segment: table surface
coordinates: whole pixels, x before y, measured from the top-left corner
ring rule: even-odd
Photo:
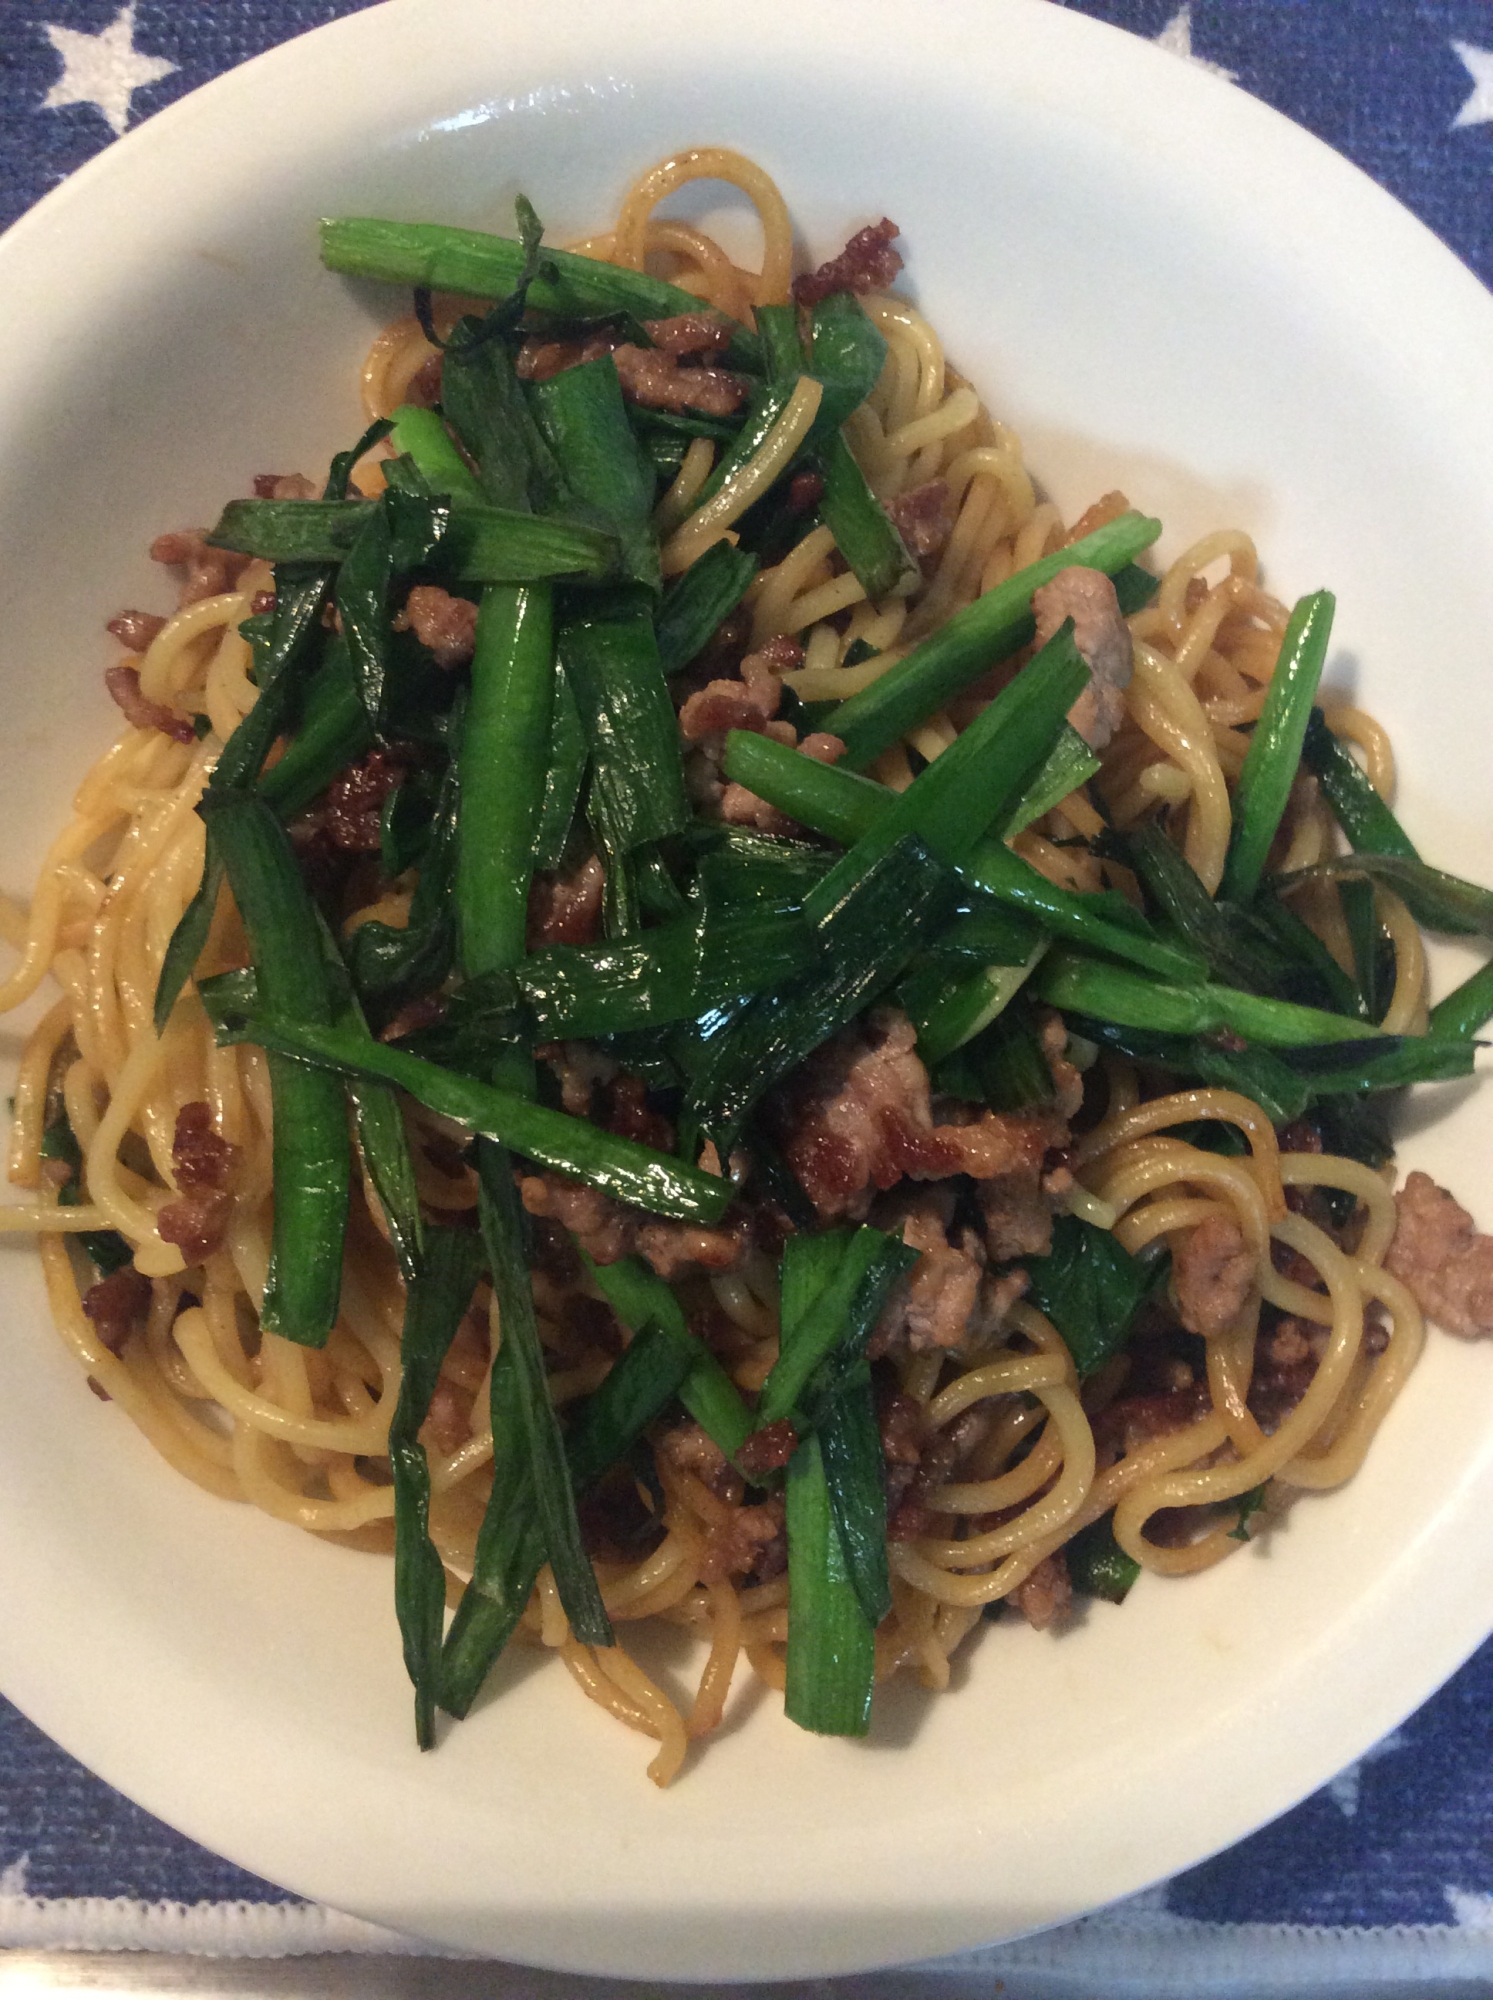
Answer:
[[[1058,2000],[1098,1989],[1107,1994],[1273,1996],[1349,1991],[1385,1995],[1493,1994],[1493,1641],[1415,1716],[1319,1794],[1236,1847],[1128,1905],[1039,1939],[926,1971],[811,1986],[861,2000],[1003,1992],[1007,2000]],[[292,1897],[194,1846],[102,1785],[0,1700],[0,1990],[283,1995],[346,1991],[349,1951],[361,1954],[355,1990],[368,1995],[499,1995],[511,2000],[633,1989],[411,1955],[421,1948]],[[1157,41],[1181,59],[1211,65],[1326,139],[1417,212],[1486,283],[1493,283],[1493,0],[1102,0],[1063,0],[1081,11]],[[358,0],[0,0],[0,227],[131,125],[235,63],[366,3]]]

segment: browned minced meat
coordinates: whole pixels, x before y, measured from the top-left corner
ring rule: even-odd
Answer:
[[[1173,1256],[1173,1278],[1178,1311],[1183,1324],[1190,1332],[1207,1337],[1220,1334],[1236,1322],[1255,1282],[1255,1258],[1234,1218],[1219,1212],[1207,1217],[1184,1234]]]
[[[592,855],[572,876],[564,877],[545,872],[535,875],[528,906],[527,941],[530,950],[549,944],[585,944],[594,941],[601,927],[606,874],[601,859]]]
[[[211,1108],[205,1101],[195,1100],[183,1105],[177,1116],[173,1137],[172,1160],[177,1186],[180,1190],[219,1189],[228,1186],[240,1150],[213,1130]]]
[[[732,1269],[747,1248],[748,1232],[744,1224],[718,1228],[705,1228],[681,1222],[662,1222],[618,1203],[601,1192],[547,1171],[521,1179],[520,1194],[527,1213],[559,1223],[575,1236],[581,1248],[600,1266],[614,1263],[635,1250],[647,1260],[659,1276],[671,1280],[688,1266],[716,1270]]]
[[[468,599],[450,594],[438,585],[416,585],[409,593],[402,611],[394,621],[395,629],[413,631],[419,643],[431,652],[437,665],[447,670],[467,663],[473,656],[478,612],[478,606]]]
[[[610,1264],[631,1253],[636,1237],[636,1216],[599,1191],[550,1172],[523,1177],[519,1191],[527,1213],[557,1222],[574,1235],[581,1247],[597,1264]]]
[[[131,1265],[125,1265],[90,1287],[83,1297],[82,1309],[94,1326],[101,1343],[112,1353],[119,1354],[131,1334],[143,1325],[150,1308],[152,1294],[150,1281]]]
[[[681,732],[687,742],[698,743],[736,728],[762,734],[777,713],[782,693],[781,675],[802,665],[803,646],[795,639],[779,635],[742,659],[738,678],[713,680],[686,700],[679,714]],[[796,741],[796,732],[790,731],[787,741]]]
[[[309,500],[317,497],[317,489],[311,480],[300,474],[283,474],[266,473],[255,475],[253,481],[254,496],[260,499],[283,500]]]
[[[1042,1560],[1024,1581],[1010,1595],[1010,1601],[1033,1628],[1040,1631],[1065,1621],[1071,1609],[1072,1587],[1064,1555],[1059,1551]]]
[[[139,673],[135,668],[121,664],[106,669],[104,677],[107,690],[128,721],[137,728],[157,731],[180,743],[191,743],[196,739],[193,725],[168,707],[141,693]]]
[[[1493,1334],[1493,1237],[1477,1232],[1472,1218],[1449,1193],[1421,1171],[1412,1172],[1395,1196],[1398,1218],[1395,1233],[1385,1257],[1385,1266],[1407,1286],[1425,1314],[1446,1330],[1466,1339]]]
[[[1039,1042],[1053,1082],[1055,1107],[1060,1118],[1067,1122],[1076,1115],[1083,1101],[1084,1087],[1082,1075],[1066,1056],[1068,1037],[1066,1025],[1061,1015],[1056,1010],[1046,1010],[1039,1016]]]
[[[675,1144],[674,1126],[667,1117],[648,1102],[646,1087],[638,1077],[619,1073],[608,1087],[606,1111],[601,1121],[606,1130],[659,1151],[672,1152]]]
[[[1093,1421],[1096,1448],[1101,1466],[1153,1439],[1180,1430],[1197,1421],[1211,1406],[1211,1397],[1205,1382],[1162,1392],[1121,1397],[1108,1405]]]
[[[787,1465],[797,1447],[798,1439],[793,1423],[787,1419],[781,1419],[752,1433],[736,1453],[736,1463],[748,1477],[754,1477],[782,1469]]]
[[[443,1454],[452,1453],[471,1436],[471,1393],[455,1383],[443,1378],[436,1385],[425,1421],[418,1434],[421,1443]]]
[[[644,321],[644,326],[655,348],[675,358],[721,349],[730,344],[731,328],[721,316],[707,311],[688,313],[669,318]]]
[[[421,363],[409,380],[404,392],[404,403],[424,408],[432,408],[441,401],[443,384],[443,366],[444,356],[440,353],[434,353]]]
[[[1282,1317],[1274,1328],[1258,1338],[1247,1401],[1248,1409],[1267,1433],[1274,1431],[1301,1399],[1312,1381],[1318,1364],[1322,1333],[1293,1316]]]
[[[708,1532],[698,1571],[701,1581],[708,1584],[738,1574],[766,1581],[786,1569],[785,1503],[782,1494],[772,1494],[761,1504],[735,1507],[725,1521]]]
[[[447,1009],[445,1000],[437,994],[427,994],[404,1004],[379,1034],[378,1039],[385,1043],[394,1043],[422,1029],[435,1025],[444,1019]]]
[[[137,654],[143,653],[158,635],[167,622],[164,617],[135,609],[127,609],[108,622],[106,629],[131,652]]]
[[[904,1488],[901,1499],[894,1506],[889,1498],[889,1539],[912,1540],[947,1528],[950,1518],[935,1511],[929,1503],[933,1490],[950,1480],[973,1451],[988,1436],[994,1416],[988,1404],[978,1404],[960,1414],[942,1430],[930,1433],[925,1429],[918,1446],[918,1461],[910,1482]],[[982,1525],[997,1525],[995,1519],[988,1519]]]
[[[157,1214],[157,1228],[162,1240],[178,1245],[189,1264],[198,1262],[221,1247],[233,1207],[233,1194],[227,1189],[202,1188],[183,1194],[179,1199],[163,1206]]]
[[[407,767],[383,749],[375,749],[357,764],[349,767],[329,786],[315,815],[333,846],[346,853],[374,853],[380,849],[382,808],[390,793],[403,782]]]
[[[164,565],[184,568],[186,572],[181,589],[179,603],[183,607],[231,589],[251,558],[243,553],[208,547],[202,530],[187,530],[163,534],[153,541],[149,551],[151,559]]]
[[[920,1253],[916,1266],[895,1284],[869,1344],[873,1357],[905,1348],[917,1351],[957,1348],[982,1325],[981,1298],[985,1259],[971,1232],[962,1232],[959,1243],[950,1242],[949,1230],[954,1218],[955,1196],[951,1187],[937,1185],[899,1190],[876,1208],[876,1226],[901,1236],[906,1245]]]
[[[1074,622],[1075,643],[1091,670],[1091,680],[1070,711],[1068,720],[1093,748],[1104,749],[1124,717],[1124,693],[1132,677],[1134,647],[1111,581],[1102,571],[1076,565],[1061,571],[1032,594],[1038,648],[1046,644],[1070,617]]]
[[[1123,491],[1111,490],[1090,506],[1073,524],[1064,537],[1060,546],[1071,546],[1129,511],[1129,502]]]
[[[949,503],[948,485],[945,480],[937,479],[912,488],[892,500],[887,511],[909,552],[921,561],[934,557],[943,549],[953,529],[954,519]]]
[[[860,231],[850,239],[842,252],[812,273],[795,280],[792,289],[794,301],[802,306],[813,306],[834,292],[846,290],[859,293],[882,289],[892,284],[903,266],[902,256],[891,245],[900,232],[897,226],[885,217]]]
[[[612,352],[617,336],[598,332],[582,340],[559,341],[532,334],[521,344],[515,370],[521,380],[543,382],[568,369]]]
[[[719,1446],[698,1423],[691,1422],[665,1431],[658,1440],[658,1451],[669,1463],[696,1477],[718,1497],[740,1497],[740,1481]]]
[[[744,379],[717,368],[684,366],[671,355],[658,349],[645,349],[626,342],[614,350],[613,357],[626,399],[644,407],[677,413],[691,410],[714,417],[730,416],[746,402],[750,387]]]
[[[560,1084],[563,1108],[571,1115],[588,1119],[592,1117],[595,1093],[598,1086],[610,1083],[619,1073],[615,1059],[582,1040],[540,1044],[535,1051],[537,1058],[546,1064]]]
[[[818,505],[824,494],[824,481],[822,473],[811,469],[804,469],[794,474],[790,481],[787,497],[787,508],[792,515],[805,514]]]
[[[865,1212],[873,1188],[888,1189],[902,1179],[939,1180],[963,1172],[979,1179],[1020,1172],[1038,1181],[1048,1148],[1066,1143],[1067,1131],[1051,1115],[982,1113],[968,1124],[933,1124],[928,1076],[915,1052],[915,1034],[905,1014],[883,1006],[873,1011],[865,1022],[834,1037],[802,1066],[775,1101],[787,1159],[823,1220]]]

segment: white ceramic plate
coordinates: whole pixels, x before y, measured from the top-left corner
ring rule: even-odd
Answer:
[[[1168,521],[1167,550],[1217,522],[1254,531],[1281,595],[1330,582],[1342,603],[1332,671],[1389,722],[1404,760],[1403,812],[1432,857],[1493,877],[1493,816],[1484,782],[1493,579],[1493,302],[1426,232],[1336,156],[1231,87],[1123,34],[1033,0],[788,0],[532,4],[399,0],[279,49],[155,118],[52,195],[0,245],[0,522],[6,887],[23,890],[66,792],[110,730],[101,621],[122,605],[164,601],[143,550],[156,530],[206,519],[257,470],[315,469],[359,428],[352,369],[390,302],[319,273],[314,218],[355,211],[504,227],[521,187],[560,236],[604,218],[632,172],[681,144],[721,141],[750,150],[778,177],[816,259],[885,211],[907,232],[910,283],[1063,502],[1074,508],[1115,483]],[[0,1417],[0,1684],[34,1719],[118,1787],[211,1847],[310,1896],[452,1944],[570,1969],[677,1978],[835,1972],[942,1952],[1066,1918],[1198,1860],[1308,1793],[1432,1691],[1493,1624],[1493,1354],[1438,1340],[1351,1491],[1301,1504],[1279,1534],[1200,1580],[1143,1585],[1060,1640],[1001,1625],[972,1648],[953,1699],[890,1694],[864,1747],[806,1738],[755,1695],[667,1795],[645,1782],[643,1746],[578,1698],[559,1669],[504,1668],[499,1697],[430,1757],[414,1752],[386,1567],[199,1495],[160,1466],[117,1413],[92,1399],[46,1326],[33,1258],[7,1252]],[[1448,1116],[1406,1147],[1491,1219],[1486,1115],[1447,1091]]]

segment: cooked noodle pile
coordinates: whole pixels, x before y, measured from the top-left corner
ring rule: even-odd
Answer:
[[[1167,1575],[1205,1568],[1247,1543],[1252,1511],[1351,1477],[1422,1346],[1422,1311],[1385,1262],[1397,1222],[1389,1178],[1228,1088],[1171,1089],[1146,1063],[1055,1034],[1046,1018],[1057,1106],[1040,1167],[1005,1211],[987,1191],[984,1243],[952,1224],[937,1179],[847,1201],[838,1212],[909,1224],[927,1317],[894,1302],[871,1349],[886,1452],[893,1609],[875,1634],[876,1679],[907,1671],[933,1690],[985,1609],[1009,1599],[1039,1625],[1061,1619],[1070,1587],[1064,1545],[1108,1515],[1122,1557]],[[218,1045],[192,985],[158,1038],[151,1015],[162,955],[202,873],[205,828],[193,809],[225,740],[257,697],[241,626],[275,587],[270,567],[176,537],[156,553],[187,562],[183,606],[159,626],[135,613],[124,620],[132,723],[84,779],[26,910],[0,910],[19,961],[0,993],[15,1008],[51,978],[59,994],[28,1039],[17,1085],[8,1172],[30,1198],[0,1216],[6,1229],[37,1231],[53,1314],[84,1373],[179,1471],[211,1493],[371,1551],[393,1546],[388,1432],[399,1391],[404,1290],[375,1197],[356,1178],[339,1318],[322,1350],[259,1329],[271,1232],[270,1074],[259,1048]],[[1105,494],[1075,523],[1037,493],[1016,438],[947,363],[935,330],[905,298],[873,290],[861,302],[889,345],[883,376],[846,431],[865,478],[922,559],[917,586],[872,602],[821,524],[762,569],[709,673],[763,653],[802,703],[837,702],[872,684],[954,613],[1040,557],[1125,512],[1124,496]],[[522,1621],[522,1636],[557,1652],[588,1697],[660,1744],[649,1771],[661,1785],[722,1717],[741,1658],[772,1687],[784,1686],[789,1594],[780,1499],[748,1484],[679,1414],[651,1430],[647,1464],[615,1470],[581,1514],[617,1646],[578,1644],[546,1567]],[[1179,555],[1131,626],[1135,667],[1098,778],[1017,836],[1015,850],[1055,884],[1136,895],[1134,877],[1097,850],[1106,826],[1163,825],[1210,893],[1220,886],[1230,838],[1230,801],[1288,624],[1245,533],[1225,528]],[[585,255],[663,274],[734,320],[790,297],[790,218],[772,182],[737,155],[708,150],[647,173]],[[1057,1210],[1109,1229],[1127,1253],[1170,1247],[1173,1278],[1142,1305],[1132,1346],[1080,1382],[1068,1345],[1012,1277]],[[433,1535],[456,1603],[491,1487],[488,1382],[499,1326],[485,1284],[450,1350],[426,1427]],[[676,1237],[660,1264],[739,1390],[758,1391],[776,1356],[778,1279],[771,1230],[751,1227],[697,1261]],[[624,1339],[560,1224],[578,1221],[542,1175],[522,1185],[536,1223],[534,1289],[551,1397],[563,1415],[608,1375]],[[740,270],[706,234],[653,212],[682,183],[715,177],[745,190],[763,223],[762,271]],[[460,1128],[405,1103],[425,1214],[469,1219],[478,1189]],[[422,398],[438,357],[412,317],[378,335],[362,374],[370,417]],[[1395,959],[1384,1028],[1414,1035],[1426,1029],[1426,963],[1415,921],[1384,886],[1376,904]],[[680,573],[720,530],[687,525],[719,447],[698,435],[657,506],[666,575]],[[950,745],[993,690],[979,681],[879,758],[871,774],[898,792]],[[706,1643],[694,1693],[679,1702],[629,1656],[627,1631],[644,1619],[682,1626]],[[382,881],[366,845],[339,889],[341,926],[407,921],[413,881]],[[1314,785],[1297,784],[1276,851],[1280,872],[1304,868],[1335,852],[1336,825]],[[646,1121],[645,1094],[573,1045],[551,1056],[570,1096]],[[843,1057],[899,1069],[917,1120],[917,1065],[894,1012],[880,1009]],[[1328,706],[1326,720],[1388,798],[1394,765],[1383,731],[1356,709]],[[1342,966],[1353,950],[1331,887],[1307,885],[1295,906]],[[225,893],[197,977],[245,964],[247,941]],[[133,1262],[102,1277],[76,1247],[89,1231],[119,1232]],[[790,408],[776,463],[786,465],[813,417]],[[963,1318],[951,1343],[938,1288],[963,1286]],[[437,296],[434,321],[444,335],[464,307]],[[384,484],[376,453],[356,475],[368,495]],[[367,813],[354,783],[337,808]],[[82,1168],[54,1135],[71,1126]]]

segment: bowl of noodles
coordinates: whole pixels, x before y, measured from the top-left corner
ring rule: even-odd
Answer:
[[[1036,0],[944,10],[936,48],[904,4],[701,15],[683,44],[663,6],[516,19],[397,0],[278,50],[169,110],[71,180],[5,239],[0,531],[6,551],[7,1053],[16,1081],[0,1498],[14,1613],[0,1638],[5,1693],[106,1779],[205,1844],[302,1893],[444,1944],[581,1972],[696,1979],[848,1972],[1010,1936],[1096,1907],[1205,1857],[1320,1785],[1428,1695],[1489,1629],[1493,1355],[1471,1338],[1489,1320],[1480,1221],[1489,1150],[1473,1071],[1493,834],[1481,768],[1493,412],[1487,296],[1420,227],[1334,155],[1213,76]]]

